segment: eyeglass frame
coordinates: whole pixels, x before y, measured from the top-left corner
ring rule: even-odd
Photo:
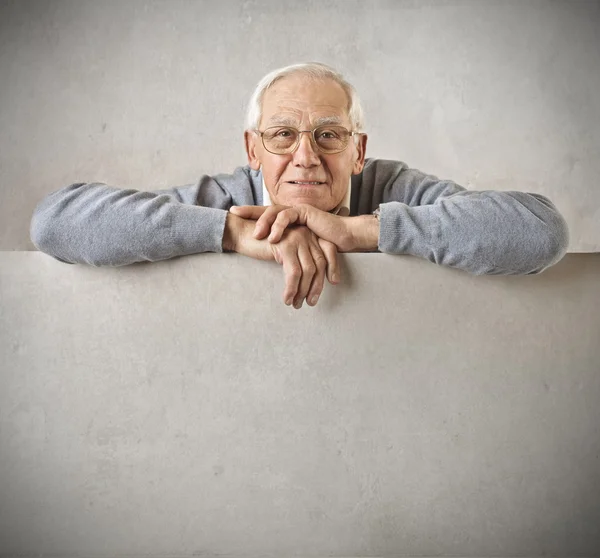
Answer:
[[[256,129],[252,130],[260,135],[263,146],[269,153],[277,155],[288,155],[293,153],[299,148],[302,133],[311,133],[312,144],[317,152],[327,155],[339,154],[346,150],[350,142],[347,143],[342,150],[333,152],[324,152],[316,142],[315,131],[321,128],[333,127],[342,128],[347,132],[349,137],[362,135],[365,133],[348,130],[345,126],[328,124],[324,124],[316,127],[312,130],[299,130],[293,126],[285,125],[278,125],[270,126],[263,131]],[[267,148],[264,141],[264,135],[267,130],[272,128],[289,128],[298,132],[298,137],[295,146],[291,151],[284,153],[274,153]]]

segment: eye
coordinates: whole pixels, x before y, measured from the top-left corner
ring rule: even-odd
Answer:
[[[317,133],[317,139],[321,139],[328,140],[335,139],[339,138],[339,134],[334,131],[334,130],[329,129],[325,129],[323,130],[319,130]]]
[[[277,130],[275,134],[275,137],[289,137],[292,135],[292,131],[290,129],[284,128],[283,129]]]

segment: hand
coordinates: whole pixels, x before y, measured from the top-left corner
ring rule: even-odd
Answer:
[[[319,238],[305,227],[296,227],[287,231],[278,244],[272,244],[265,240],[259,240],[253,237],[255,222],[228,213],[223,238],[223,250],[234,251],[253,258],[264,260],[274,260],[283,265],[285,277],[285,289],[283,295],[284,302],[288,305],[293,303],[295,308],[300,308],[305,297],[311,307],[317,303],[312,301],[313,297],[321,295],[323,289],[325,272],[330,283],[336,285],[339,281],[339,271],[337,259],[337,250],[333,244]]]
[[[339,272],[337,258],[337,251],[335,245],[318,237],[306,227],[302,226],[286,230],[278,244],[266,243],[271,247],[276,261],[283,265],[285,277],[285,289],[283,295],[285,305],[293,304],[296,309],[300,309],[305,298],[309,306],[315,306],[323,289],[326,272],[330,284],[337,284],[339,280]]]
[[[371,215],[364,215],[356,217],[341,217],[325,212],[306,204],[300,204],[292,207],[280,205],[264,206],[235,206],[231,208],[231,212],[244,218],[256,220],[254,238],[261,239],[267,236],[270,243],[278,243],[285,229],[291,225],[305,225],[319,237],[334,244],[339,252],[370,251],[377,251],[379,239],[379,222],[377,218]]]

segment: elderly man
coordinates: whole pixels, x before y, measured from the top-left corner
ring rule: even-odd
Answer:
[[[363,131],[363,114],[356,91],[338,72],[322,64],[297,64],[270,73],[260,81],[249,103],[245,142],[249,165],[237,168],[232,175],[202,176],[195,185],[151,192],[113,188],[101,183],[76,183],[49,195],[38,205],[32,218],[31,237],[36,247],[63,262],[116,266],[205,252],[233,251],[262,260],[274,260],[283,266],[285,280],[284,303],[300,309],[304,300],[314,307],[324,287],[325,275],[332,285],[340,281],[337,252],[370,251],[413,255],[475,274],[535,274],[558,262],[566,252],[569,239],[568,226],[553,204],[543,195],[520,192],[469,191],[453,182],[422,173],[399,161],[365,159],[367,136]]]

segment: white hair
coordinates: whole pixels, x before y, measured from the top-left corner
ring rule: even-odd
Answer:
[[[261,79],[251,97],[248,106],[246,118],[246,130],[257,130],[262,116],[262,102],[266,91],[279,79],[292,74],[303,74],[314,79],[332,79],[343,88],[348,98],[348,112],[353,131],[362,132],[364,127],[364,113],[358,95],[354,87],[338,72],[325,64],[313,62],[292,65],[272,71]]]

